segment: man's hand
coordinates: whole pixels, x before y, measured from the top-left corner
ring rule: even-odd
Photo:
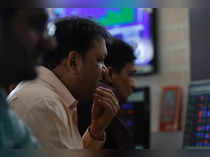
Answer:
[[[120,110],[120,106],[118,101],[114,93],[109,89],[101,87],[99,87],[96,90],[95,94],[94,92],[94,101],[92,111],[92,120],[90,128],[91,134],[98,139],[99,139],[102,137],[103,137],[105,130],[108,126],[112,120]]]

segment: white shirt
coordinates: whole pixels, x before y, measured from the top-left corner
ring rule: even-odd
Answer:
[[[41,144],[43,148],[60,148],[75,149],[90,148],[97,149],[102,147],[105,141],[97,141],[92,138],[87,130],[82,139],[78,130],[77,117],[77,103],[78,103],[61,81],[55,76],[53,72],[48,69],[44,67],[39,67],[38,70],[39,75],[37,79],[33,81],[23,82],[18,85],[10,94],[8,97],[8,100],[12,108],[23,121],[30,127],[32,132],[36,137]]]

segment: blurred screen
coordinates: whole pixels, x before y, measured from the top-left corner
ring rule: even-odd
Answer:
[[[185,124],[184,139],[184,145],[182,145],[186,148],[210,148],[210,81],[197,81],[199,82],[194,82],[190,84],[189,91],[189,98],[188,102],[186,120]]]

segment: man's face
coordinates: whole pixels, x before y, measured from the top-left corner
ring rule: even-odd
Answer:
[[[6,34],[5,32],[5,37],[6,51],[3,57],[4,59],[0,65],[5,67],[3,70],[6,80],[0,80],[3,81],[7,81],[10,83],[18,82],[24,80],[30,80],[36,78],[36,72],[35,67],[37,63],[37,60],[41,52],[46,48],[51,48],[50,40],[46,39],[44,36],[45,29],[48,17],[45,9],[18,9],[13,17],[12,22],[8,24],[8,30]]]
[[[88,51],[83,62],[83,64],[81,74],[81,85],[80,83],[83,93],[83,98],[84,100],[90,98],[95,90],[102,76],[102,72],[104,67],[104,60],[107,54],[107,51],[105,42],[102,38],[101,40],[95,40],[93,43],[94,46]]]
[[[132,92],[135,86],[135,84],[133,76],[135,74],[136,70],[136,69],[133,63],[127,63],[119,73],[115,71],[113,71],[113,76],[112,85],[117,91],[119,95],[121,100],[119,101],[126,102],[128,98],[128,97]]]

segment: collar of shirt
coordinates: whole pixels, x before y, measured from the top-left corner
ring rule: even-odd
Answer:
[[[50,85],[57,94],[61,97],[64,102],[65,106],[69,108],[73,107],[78,104],[78,101],[74,98],[70,92],[61,81],[52,71],[42,66],[40,66],[39,68],[38,66],[38,71],[39,75],[38,78],[43,81]]]

